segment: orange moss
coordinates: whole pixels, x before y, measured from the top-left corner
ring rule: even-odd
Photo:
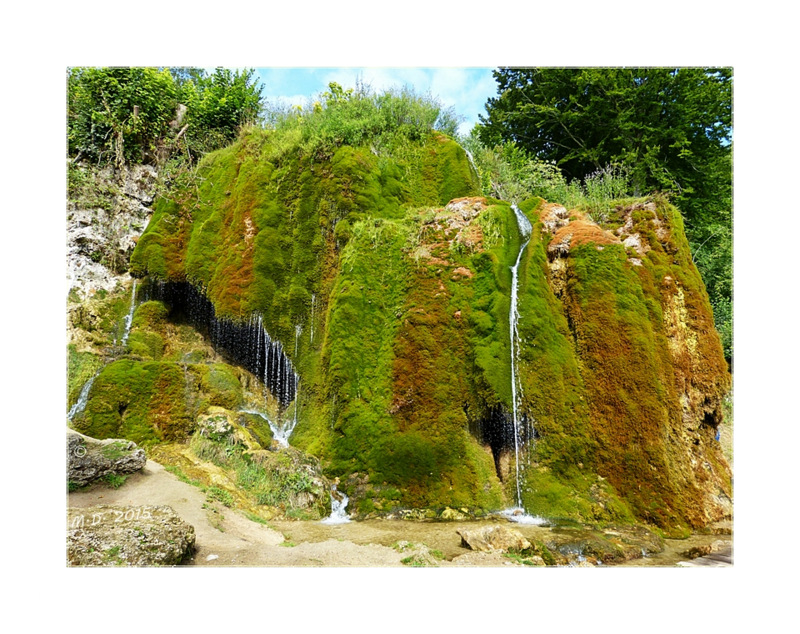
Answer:
[[[558,229],[553,238],[553,243],[561,243],[568,239],[571,247],[592,243],[598,245],[619,244],[620,240],[612,234],[604,230],[596,224],[583,219],[575,219],[568,224]]]

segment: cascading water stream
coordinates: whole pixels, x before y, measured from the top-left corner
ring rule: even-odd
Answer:
[[[520,472],[520,444],[522,416],[519,410],[519,402],[522,395],[521,383],[517,373],[519,350],[520,345],[518,327],[519,316],[518,305],[518,299],[519,281],[518,272],[523,253],[529,243],[532,230],[532,225],[516,204],[512,204],[522,241],[515,264],[511,269],[512,276],[510,309],[509,314],[510,351],[512,401],[512,417],[514,440],[516,479],[516,508],[506,510],[502,513],[513,521],[521,523],[543,523],[542,519],[528,515],[524,512],[521,495]]]
[[[111,359],[106,359],[103,367],[99,370],[83,385],[77,401],[73,405],[68,412],[67,417],[69,421],[73,421],[74,417],[83,412],[86,407],[90,390],[95,380],[102,370],[113,358]],[[136,308],[136,302],[137,280],[133,280],[130,308],[123,321],[123,335],[121,341],[121,345],[124,350],[131,328],[133,316]]]
[[[259,416],[267,422],[273,434],[273,439],[283,448],[289,447],[288,439],[295,426],[293,424],[288,428],[276,423],[263,412],[253,409],[239,409],[240,412]]]
[[[472,170],[476,177],[480,180],[478,170],[474,160],[474,158],[471,152],[465,148],[463,148],[468,158],[469,163]]]
[[[87,405],[89,392],[95,380],[100,373],[100,371],[98,371],[85,383],[76,402],[70,409],[67,415],[68,420],[72,421],[74,417],[83,411]]]
[[[313,344],[314,334],[314,323],[315,301],[315,294],[312,293],[311,298],[311,302],[310,325],[310,344]]]
[[[347,523],[352,521],[346,511],[349,500],[348,496],[346,494],[338,492],[336,484],[333,484],[331,488],[331,514],[320,522],[324,524],[338,524]],[[337,498],[337,493],[342,498],[340,499]]]
[[[521,393],[521,387],[517,374],[517,365],[519,350],[519,343],[518,322],[519,318],[518,305],[518,289],[519,285],[518,272],[519,266],[523,253],[529,242],[532,227],[529,221],[516,205],[512,203],[512,208],[515,214],[521,236],[524,241],[521,245],[516,261],[511,270],[512,274],[511,301],[509,319],[512,402],[512,418],[514,435],[515,453],[517,505],[522,508],[520,481],[520,428],[519,397]]]
[[[137,281],[135,278],[133,281],[130,308],[128,313],[125,318],[123,335],[121,341],[121,346],[125,346],[131,330],[132,321],[136,306],[136,297]]]

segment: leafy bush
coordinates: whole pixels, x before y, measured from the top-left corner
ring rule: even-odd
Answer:
[[[279,132],[284,144],[297,145],[306,153],[330,153],[334,148],[344,145],[358,146],[371,144],[375,151],[390,149],[404,140],[422,140],[435,129],[455,137],[459,120],[452,108],[445,108],[435,99],[429,96],[419,96],[411,88],[391,89],[379,94],[360,82],[355,88],[345,89],[333,81],[329,89],[306,107],[286,108],[280,105],[267,105],[264,117],[267,126]]]
[[[260,111],[261,87],[255,82],[253,70],[235,71],[218,67],[210,77],[198,69],[137,68],[96,68],[79,67],[68,70],[68,154],[76,158],[84,157],[100,164],[112,163],[119,167],[125,164],[150,162],[163,163],[172,155],[180,153],[192,161],[207,152],[225,145],[232,141],[242,126],[255,122]],[[73,174],[70,183],[71,190],[78,185],[78,174]]]

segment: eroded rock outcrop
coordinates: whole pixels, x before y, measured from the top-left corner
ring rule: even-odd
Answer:
[[[141,165],[127,167],[120,171],[108,168],[99,171],[77,165],[70,167],[70,199],[67,211],[67,268],[69,289],[80,299],[88,298],[100,290],[113,291],[120,282],[126,282],[130,279],[126,274],[129,258],[152,213],[150,206],[154,198],[157,173],[153,166]]]

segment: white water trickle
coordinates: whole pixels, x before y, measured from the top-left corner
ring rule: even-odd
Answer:
[[[124,330],[121,344],[123,347],[126,345],[128,337],[129,336],[133,317],[136,306],[136,294],[137,280],[134,278],[132,289],[131,302],[129,311],[125,318],[124,325]]]
[[[93,383],[99,374],[99,371],[93,375],[84,385],[75,404],[71,407],[67,415],[68,420],[72,421],[74,417],[84,410],[88,402],[88,396]]]
[[[278,442],[279,445],[284,448],[289,447],[288,438],[291,432],[287,433],[284,427],[274,422],[264,413],[254,409],[239,409],[240,412],[259,416],[267,422],[273,434],[273,439]]]
[[[302,325],[298,324],[295,327],[295,348],[294,352],[295,362],[297,357],[298,351],[299,339],[302,332]]]
[[[334,484],[331,488],[331,514],[320,522],[324,524],[339,524],[351,522],[350,516],[347,514],[346,510],[349,500],[348,496],[346,494],[338,492],[336,485]],[[337,499],[336,494],[341,495],[341,500]]]
[[[519,350],[519,340],[518,325],[519,315],[517,303],[518,299],[518,269],[523,253],[529,242],[532,229],[531,223],[516,205],[511,204],[516,217],[520,233],[524,241],[521,245],[516,261],[511,270],[512,274],[511,301],[509,320],[511,359],[512,417],[514,434],[517,502],[518,508],[522,507],[520,480],[520,417],[518,400],[521,393],[521,388],[517,374],[517,365]]]
[[[465,148],[464,149],[464,150],[468,158],[471,167],[476,177],[479,177],[479,173],[476,166],[474,159],[474,158],[471,152]]]
[[[519,314],[518,309],[518,289],[519,285],[518,270],[523,253],[529,242],[532,229],[531,223],[516,205],[512,203],[512,208],[515,214],[521,236],[523,240],[515,263],[512,269],[511,303],[509,316],[511,359],[512,417],[514,437],[516,480],[516,507],[502,511],[501,514],[509,520],[521,524],[532,524],[537,525],[546,523],[545,519],[527,514],[523,507],[521,495],[520,472],[520,429],[521,417],[519,409],[519,401],[522,394],[521,386],[517,373],[517,369],[520,341],[518,329]]]

